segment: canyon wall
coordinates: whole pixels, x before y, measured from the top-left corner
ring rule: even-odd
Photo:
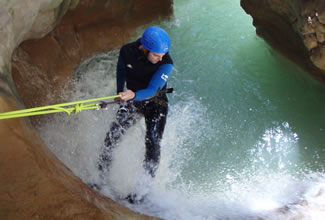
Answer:
[[[253,24],[256,28],[257,34],[263,38],[275,48],[280,51],[312,75],[316,79],[325,82],[325,0],[241,0],[241,6],[253,19]]]
[[[119,47],[130,39],[137,27],[159,18],[166,19],[172,15],[172,0],[155,1],[151,0],[36,0],[30,1],[0,0],[0,112],[4,112],[49,104],[54,100],[60,102],[59,92],[70,79],[75,68],[81,61],[97,53]],[[77,177],[49,151],[34,129],[28,117],[18,119],[0,120],[0,219],[135,219],[154,219],[136,213],[93,191]],[[325,36],[325,5],[323,0],[241,0],[241,4],[245,11],[252,16],[257,33],[273,46],[278,49],[307,71],[315,78],[325,82]],[[281,213],[287,213],[289,210],[277,210]]]

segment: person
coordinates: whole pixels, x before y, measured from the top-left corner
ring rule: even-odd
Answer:
[[[124,45],[120,50],[117,65],[117,75],[116,79],[117,87],[117,93],[121,95],[119,99],[120,105],[116,115],[116,120],[112,123],[104,141],[104,145],[101,151],[98,162],[98,170],[107,172],[112,161],[112,152],[118,145],[128,128],[132,126],[142,117],[144,117],[146,126],[144,168],[148,174],[154,177],[160,160],[160,143],[163,136],[168,110],[168,100],[166,95],[167,87],[167,81],[172,71],[173,66],[173,62],[169,54],[170,46],[170,39],[166,31],[157,26],[151,26],[146,29],[141,38],[131,43]],[[124,88],[126,83],[126,89]]]

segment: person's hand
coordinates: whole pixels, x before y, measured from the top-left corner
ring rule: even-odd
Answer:
[[[120,99],[123,101],[128,101],[134,98],[135,97],[135,93],[131,90],[127,90],[123,92],[118,93],[123,96],[120,97]]]
[[[122,101],[121,98],[122,97],[116,97],[118,98],[114,98],[114,102],[118,102]]]

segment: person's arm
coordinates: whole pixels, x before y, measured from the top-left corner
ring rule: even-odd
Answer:
[[[123,58],[120,53],[118,60],[117,67],[116,84],[117,94],[120,94],[118,93],[123,92],[125,84],[126,78],[126,67],[125,62]]]
[[[171,64],[164,64],[162,65],[161,65],[153,76],[147,88],[145,89],[140,90],[135,93],[135,97],[132,99],[135,101],[142,101],[149,98],[153,97],[157,92],[160,89],[164,87],[172,71],[173,65]]]

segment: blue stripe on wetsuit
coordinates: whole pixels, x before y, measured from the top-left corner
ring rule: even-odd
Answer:
[[[132,100],[137,101],[141,101],[152,97],[156,94],[159,89],[163,88],[167,81],[169,76],[172,71],[173,65],[171,64],[162,64],[154,74],[152,78],[149,83],[148,87],[145,89],[140,90],[136,92],[136,97]]]
[[[137,101],[142,101],[149,98],[153,97],[159,89],[163,88],[167,81],[172,71],[173,65],[171,64],[162,64],[154,74],[152,78],[149,83],[148,87],[145,89],[140,90],[136,92],[136,97],[132,100]],[[126,68],[124,60],[120,57],[118,60],[117,69],[117,93],[121,92],[123,91],[126,78]]]

